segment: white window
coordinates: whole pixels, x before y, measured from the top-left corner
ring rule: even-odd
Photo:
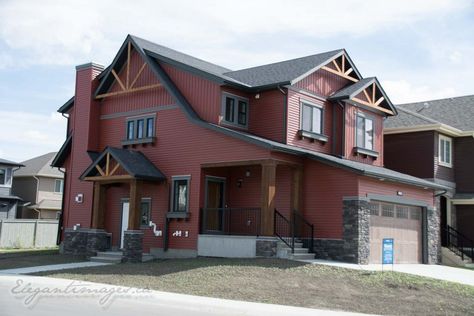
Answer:
[[[362,114],[356,114],[356,147],[362,148],[370,150],[374,150],[374,122],[372,119],[368,118]]]
[[[302,112],[301,117],[301,129],[304,131],[313,133],[318,134],[322,134],[323,116],[323,111],[322,107],[310,104],[306,102],[302,102],[301,109]]]
[[[439,135],[439,165],[448,167],[452,167],[452,139],[448,137],[441,135]]]
[[[10,186],[11,184],[12,173],[12,169],[10,168],[0,168],[0,186]]]
[[[55,183],[54,192],[57,193],[63,193],[63,186],[64,182],[63,179],[55,179]]]
[[[244,98],[228,94],[223,94],[223,102],[222,109],[224,122],[229,124],[236,125],[242,127],[247,127],[248,123],[248,100]]]

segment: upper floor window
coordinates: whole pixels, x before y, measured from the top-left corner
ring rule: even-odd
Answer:
[[[55,179],[55,183],[54,192],[57,193],[63,193],[63,186],[64,182],[63,179]]]
[[[224,94],[223,97],[223,106],[222,106],[224,122],[229,124],[236,125],[242,127],[247,127],[248,123],[248,100],[244,98],[228,94]]]
[[[10,168],[0,168],[0,186],[7,186],[11,185],[12,171],[12,169]]]
[[[321,107],[304,102],[302,103],[301,130],[317,134],[322,134],[323,118],[323,111],[322,107]]]
[[[151,142],[155,134],[155,116],[147,117],[127,118],[126,123],[126,141],[122,142],[126,145],[128,144],[141,143]]]
[[[452,139],[443,135],[439,135],[439,165],[445,166],[448,167],[452,167]]]
[[[367,117],[362,114],[356,114],[356,145],[357,147],[373,151],[374,149],[374,120]]]

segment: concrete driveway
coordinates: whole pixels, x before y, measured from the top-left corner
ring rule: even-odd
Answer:
[[[109,285],[43,277],[20,275],[0,275],[0,315],[5,316],[33,315],[38,316],[66,315],[70,316],[97,315],[132,315],[136,313],[143,315],[194,315],[270,315],[274,316],[285,315],[327,315],[331,316],[340,315],[364,315],[360,314],[303,308],[228,300],[137,289]]]
[[[442,280],[454,282],[474,286],[474,270],[438,265],[412,264],[397,264],[393,265],[385,265],[383,268],[384,271],[393,271],[405,273]],[[382,264],[374,264],[362,265],[330,261],[315,259],[317,260],[300,260],[300,261],[313,264],[319,264],[354,269],[372,271],[382,271]]]

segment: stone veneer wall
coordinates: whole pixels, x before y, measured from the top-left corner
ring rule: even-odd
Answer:
[[[427,239],[426,243],[427,251],[427,262],[425,263],[432,264],[437,264],[441,262],[441,252],[440,217],[440,199],[438,196],[436,199],[436,208],[425,208],[426,214],[426,219]]]
[[[278,241],[274,238],[269,239],[265,239],[257,238],[256,243],[256,256],[259,257],[276,257],[277,253],[277,251]]]
[[[87,256],[88,257],[95,256],[98,251],[104,251],[110,248],[111,234],[101,229],[83,229],[79,228],[75,230],[69,228],[64,231],[64,238],[62,248],[62,253],[66,254]]]
[[[129,262],[136,263],[142,261],[143,247],[143,235],[144,237],[143,231],[139,230],[128,230],[124,232],[124,239],[123,262]]]

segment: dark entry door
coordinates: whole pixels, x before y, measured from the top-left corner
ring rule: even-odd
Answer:
[[[223,230],[224,197],[225,183],[225,179],[215,178],[208,178],[206,182],[207,184],[206,211],[206,230],[211,231],[222,232]]]

